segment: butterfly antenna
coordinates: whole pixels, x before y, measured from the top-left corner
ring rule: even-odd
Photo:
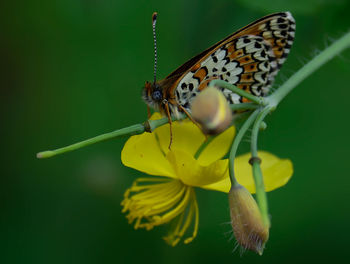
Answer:
[[[154,12],[152,16],[152,24],[153,30],[154,46],[154,53],[155,57],[154,62],[154,84],[156,83],[156,79],[157,65],[157,50],[156,33],[156,26],[157,16],[157,12]]]

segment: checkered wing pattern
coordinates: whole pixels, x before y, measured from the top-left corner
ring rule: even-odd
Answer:
[[[172,80],[170,90],[171,97],[176,99],[177,104],[190,111],[191,102],[196,95],[201,91],[206,88],[210,81],[216,79],[224,80],[256,96],[265,96],[267,95],[277,73],[287,57],[294,40],[295,28],[295,22],[292,16],[289,12],[284,12],[270,15],[262,18],[231,35],[190,60],[168,76],[164,81]],[[234,104],[245,102],[245,99],[229,90],[221,88],[229,103]]]

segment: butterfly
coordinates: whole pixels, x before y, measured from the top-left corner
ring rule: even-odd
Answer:
[[[265,96],[267,95],[276,75],[289,54],[292,45],[294,40],[295,30],[295,21],[290,12],[282,12],[268,15],[246,26],[225,38],[189,60],[170,74],[164,80],[156,81],[156,70],[157,54],[155,29],[157,13],[154,13],[152,17],[155,48],[155,70],[153,83],[146,82],[142,96],[148,106],[168,116],[171,130],[171,117],[180,117],[179,113],[184,113],[191,119],[191,102],[197,95],[209,85],[210,81],[217,79],[223,80],[238,87],[239,88],[256,96]],[[247,102],[247,99],[227,89],[220,88],[228,102],[231,104],[237,104]]]

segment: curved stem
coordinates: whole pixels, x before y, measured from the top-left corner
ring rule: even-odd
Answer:
[[[259,114],[253,126],[251,138],[251,151],[252,157],[250,161],[252,166],[253,174],[256,190],[256,198],[264,223],[270,228],[270,222],[268,214],[268,206],[267,197],[264,185],[262,172],[260,166],[261,161],[258,156],[258,145],[257,147],[258,134],[262,123],[267,114],[271,112],[271,108],[266,106]]]
[[[232,186],[234,186],[238,184],[238,183],[234,175],[234,161],[237,151],[239,144],[241,141],[246,132],[253,123],[260,111],[260,109],[257,109],[252,113],[242,126],[234,139],[232,144],[229,156],[229,173]]]
[[[273,94],[266,98],[267,102],[272,106],[277,106],[282,99],[290,92],[301,82],[324,64],[340,53],[347,48],[350,47],[350,32],[349,32],[336,41],[323,51],[306,64],[291,77],[280,87],[276,90]]]

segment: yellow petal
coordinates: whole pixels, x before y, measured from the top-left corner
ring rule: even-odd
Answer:
[[[182,121],[176,121],[172,123],[173,139],[171,149],[181,149],[193,156],[201,145],[205,140],[205,137],[199,128],[192,122],[188,120],[184,120]],[[169,124],[167,124],[157,128],[154,132],[158,136],[161,148],[164,153],[168,153],[169,149],[168,149],[170,141],[170,129]]]
[[[163,116],[158,112],[154,112],[150,118],[148,119],[151,120],[155,120],[163,118],[165,116]]]
[[[176,177],[172,167],[161,150],[157,141],[154,133],[143,133],[143,134],[130,137],[125,144],[123,149],[121,153],[121,160],[124,165],[146,173],[151,175],[164,176],[174,178]]]
[[[167,158],[172,165],[174,166],[174,170],[178,178],[185,184],[191,186],[197,186],[197,187],[210,184],[221,181],[226,175],[227,165],[227,161],[221,160],[216,161],[208,166],[203,166],[191,155],[184,151],[176,149],[173,149],[168,153]]]
[[[262,159],[261,167],[266,191],[271,191],[284,185],[288,182],[291,177],[293,173],[293,166],[291,161],[287,159],[280,159],[276,156],[267,152],[259,151],[258,156]],[[248,162],[251,156],[250,153],[237,157],[235,161],[235,176],[238,182],[245,187],[252,193],[255,193],[255,187],[253,178],[251,165]],[[220,191],[228,193],[231,185],[228,172],[227,172],[224,179],[216,183],[201,187],[203,188]]]
[[[224,157],[227,153],[231,145],[233,139],[235,135],[235,129],[233,126],[214,138],[203,151],[200,155],[198,159],[199,163],[204,166],[206,166],[217,160],[218,160]]]

